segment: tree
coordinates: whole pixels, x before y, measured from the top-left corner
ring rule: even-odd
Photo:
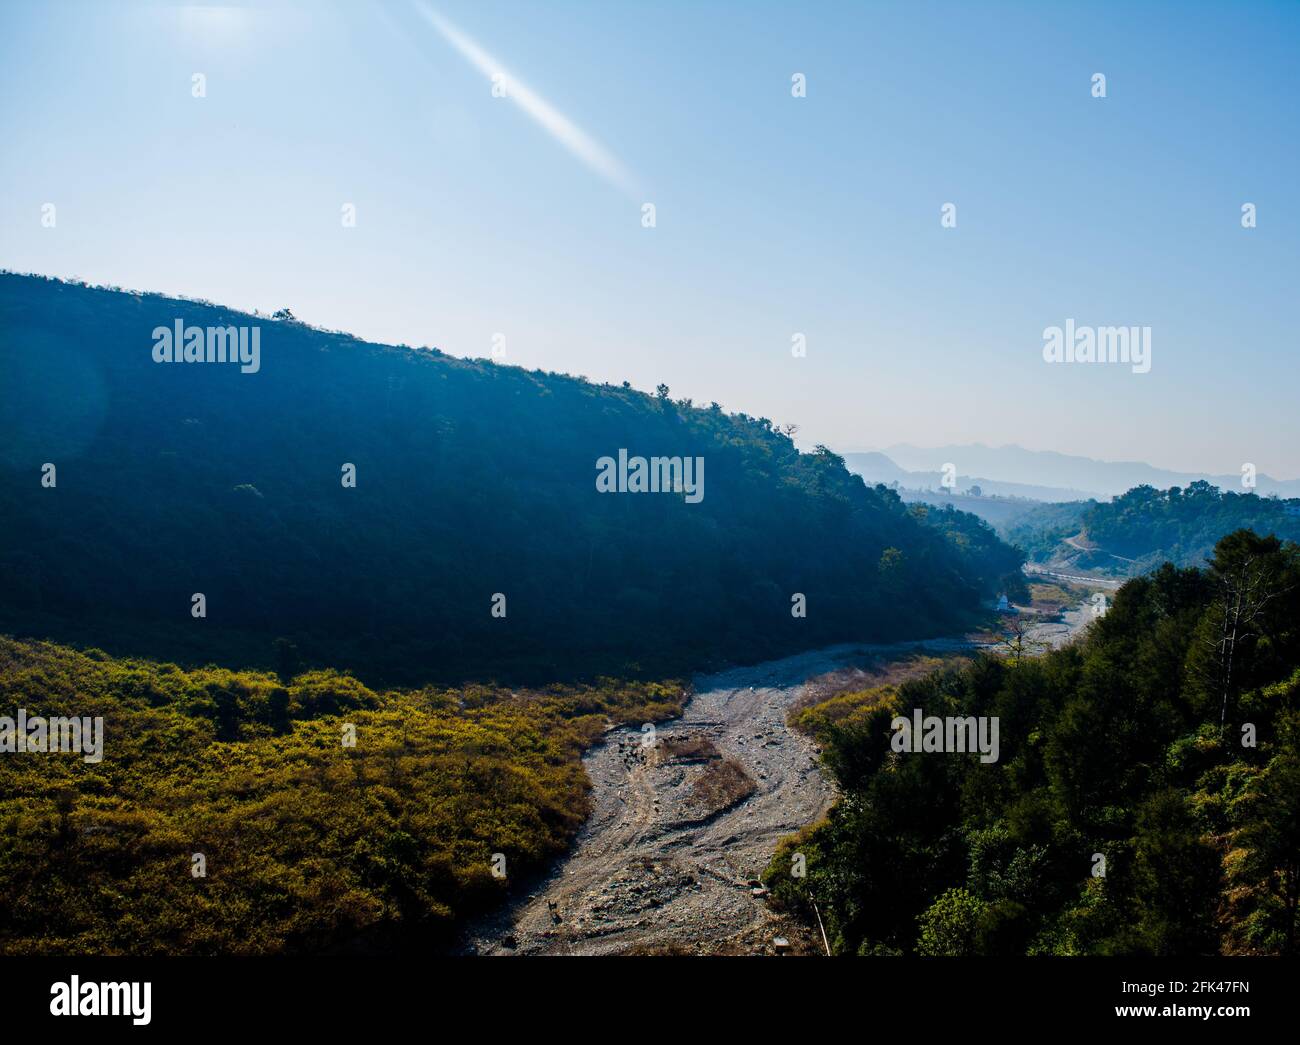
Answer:
[[[1006,650],[1013,662],[1018,664],[1024,656],[1042,652],[1048,646],[1044,642],[1029,637],[1029,632],[1020,616],[1012,613],[1004,619],[1003,631],[997,642],[999,648]]]
[[[1230,698],[1239,686],[1240,661],[1250,655],[1259,639],[1271,630],[1271,611],[1280,605],[1279,600],[1288,591],[1286,562],[1281,543],[1274,537],[1261,537],[1251,531],[1240,530],[1223,538],[1217,545],[1210,572],[1217,596],[1214,613],[1218,623],[1214,634],[1206,639],[1213,651],[1214,678],[1220,698],[1220,727],[1224,725]],[[1189,493],[1198,485],[1192,483]]]
[[[1263,886],[1280,908],[1282,954],[1293,955],[1297,953],[1297,918],[1300,905],[1300,742],[1300,716],[1293,713],[1284,724],[1282,749],[1268,764],[1256,788],[1250,816],[1239,838],[1248,851],[1242,871],[1247,879]]]
[[[1220,886],[1220,861],[1217,853],[1205,840],[1182,795],[1172,789],[1156,793],[1143,806],[1138,817],[1134,854],[1135,872],[1135,894],[1139,911],[1138,930],[1144,944],[1158,955],[1213,953],[1216,949],[1213,919]]]
[[[881,576],[888,581],[894,580],[903,571],[904,558],[903,554],[897,547],[886,547],[882,553],[878,565],[878,570]]]
[[[275,640],[273,644],[277,667],[277,673],[281,681],[287,684],[302,671],[303,665],[296,645],[288,639],[281,637]]]
[[[921,931],[917,944],[917,953],[927,956],[965,956],[975,953],[976,934],[987,903],[962,888],[954,888],[943,893],[920,918]]]
[[[1024,574],[1018,570],[1002,575],[997,585],[1007,596],[1010,601],[1028,602],[1031,598],[1031,593]]]

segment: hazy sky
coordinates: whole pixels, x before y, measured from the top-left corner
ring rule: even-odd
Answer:
[[[0,3],[0,266],[267,309],[289,305],[303,320],[373,339],[484,357],[500,332],[509,362],[653,388],[802,426],[798,442],[850,449],[982,441],[1231,474],[1246,460],[1281,479],[1300,476],[1296,303],[1300,297],[1300,5],[1109,4],[583,3],[258,3],[197,7],[149,3]],[[1066,323],[1152,327],[1152,370],[1043,362],[1043,329]],[[941,228],[942,204],[956,203],[957,228]],[[1242,204],[1256,204],[1258,228],[1241,227]],[[492,69],[505,74],[506,98],[492,97]],[[793,334],[807,335],[807,358],[791,356]],[[656,227],[642,228],[642,203],[656,205]],[[806,75],[806,98],[791,97],[793,74]],[[1095,72],[1106,74],[1106,98],[1091,96]],[[41,226],[44,203],[56,204],[56,227]],[[356,205],[356,227],[342,225],[343,204]],[[206,97],[193,97],[193,74],[206,77]]]

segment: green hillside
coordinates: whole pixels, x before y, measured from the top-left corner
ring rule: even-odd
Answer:
[[[834,948],[842,953],[951,955],[1296,953],[1300,935],[1300,547],[1241,531],[1222,539],[1207,570],[1164,567],[1125,585],[1082,643],[1037,657],[979,658],[974,664],[894,686],[835,696],[824,705],[800,710],[793,724],[815,735],[842,795],[827,819],[783,843],[767,872],[778,898],[811,921],[820,912]],[[915,712],[940,717],[997,718],[1001,745],[996,762],[960,752],[901,753],[891,745],[893,718]],[[796,853],[806,860],[806,876],[794,874]]]
[[[447,944],[462,917],[501,901],[507,890],[564,851],[587,815],[589,783],[578,756],[611,723],[637,723],[679,714],[686,694],[681,682],[624,684],[610,681],[526,691],[480,686],[379,692],[335,671],[312,671],[293,678],[212,668],[194,669],[0,637],[0,715],[103,717],[103,760],[89,763],[73,752],[0,756],[0,886],[6,905],[0,923],[0,954],[262,954],[399,951]],[[493,855],[503,857],[504,878],[494,874]]]
[[[1227,534],[1243,528],[1289,540],[1300,540],[1300,500],[1287,500],[1248,493],[1226,492],[1204,481],[1165,490],[1140,485],[1107,502],[1075,502],[1040,506],[1000,531],[1007,540],[1023,549],[1031,561],[1064,560],[1074,567],[1119,576],[1139,576],[1168,561],[1180,566],[1202,566],[1211,556],[1216,543]],[[1066,543],[1068,538],[1079,538],[1074,544]]]
[[[838,641],[914,637],[961,628],[1020,558],[997,539],[955,542],[914,515],[888,490],[868,487],[827,450],[802,454],[770,421],[617,386],[390,346],[206,304],[7,274],[0,277],[0,571],[0,630],[192,664],[293,668],[303,664],[355,669],[374,684],[509,677],[534,682],[598,674],[656,674]],[[254,373],[232,363],[155,362],[155,333],[179,322],[190,328],[257,327],[261,346]],[[703,460],[700,493],[600,493],[597,461],[627,454]],[[795,593],[806,596],[806,618],[790,613]],[[191,616],[196,593],[206,599],[206,617]],[[56,486],[43,485],[46,464],[54,465]],[[355,487],[344,486],[347,465],[355,468]]]

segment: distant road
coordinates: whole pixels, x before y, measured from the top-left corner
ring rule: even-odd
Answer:
[[[1129,563],[1133,563],[1138,560],[1121,556],[1115,553],[1107,552],[1100,548],[1096,547],[1089,547],[1080,543],[1078,539],[1085,535],[1081,533],[1072,537],[1067,537],[1063,539],[1064,543],[1077,550],[1086,553],[1092,553],[1101,552],[1121,561]]]
[[[1110,590],[1118,590],[1126,580],[1120,579],[1100,577],[1074,573],[1067,573],[1055,571],[1034,564],[1026,563],[1023,567],[1024,573],[1050,577],[1068,582],[1093,586]]]

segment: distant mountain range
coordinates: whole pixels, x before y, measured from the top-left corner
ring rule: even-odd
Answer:
[[[958,491],[977,484],[985,494],[1024,497],[1045,501],[1108,499],[1145,484],[1164,490],[1202,479],[1226,491],[1244,492],[1240,474],[1185,473],[1159,468],[1143,462],[1111,462],[1050,451],[1029,450],[1013,444],[994,448],[979,443],[924,448],[898,443],[877,452],[854,452],[842,454],[848,467],[871,482],[893,483],[912,489],[940,488],[945,463],[956,466]],[[1300,479],[1280,480],[1259,472],[1254,492],[1264,497],[1271,493],[1286,498],[1300,496]]]
[[[898,484],[902,489],[918,491],[929,490],[944,494],[943,480],[944,474],[940,466],[934,469],[910,470],[899,465],[894,459],[882,452],[850,452],[842,455],[849,470],[861,476],[869,483]],[[939,464],[950,463],[958,465],[959,470],[955,477],[955,491],[965,491],[976,485],[984,496],[1011,497],[1050,502],[1087,500],[1099,496],[1088,491],[1060,486],[1038,485],[1021,482],[1011,482],[990,478],[983,472],[972,474],[960,470],[959,462],[951,457],[945,457]]]

